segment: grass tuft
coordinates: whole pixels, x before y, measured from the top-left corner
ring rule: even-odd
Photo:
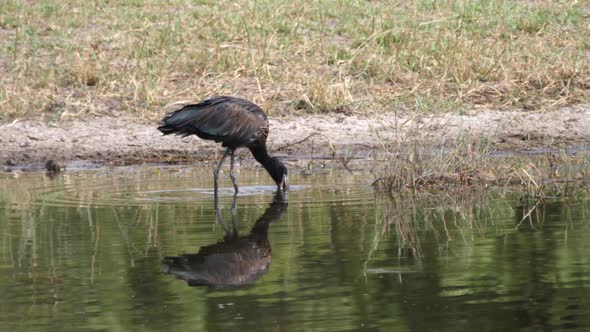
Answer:
[[[382,142],[382,148],[385,152],[385,159],[381,167],[375,170],[375,178],[373,185],[376,190],[394,193],[410,191],[415,193],[436,190],[456,190],[460,188],[480,189],[484,188],[517,189],[526,198],[542,201],[549,197],[573,195],[580,187],[587,187],[590,182],[590,153],[582,151],[575,153],[569,153],[564,150],[547,151],[543,154],[529,156],[522,154],[500,155],[493,152],[489,140],[471,136],[466,134],[454,142],[450,148],[445,147],[444,142],[436,147],[426,139],[420,136],[424,131],[417,127],[414,132],[410,132],[397,143],[390,145]]]

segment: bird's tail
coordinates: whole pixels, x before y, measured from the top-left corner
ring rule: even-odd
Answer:
[[[158,128],[164,135],[173,134],[185,135],[189,135],[193,133],[190,125],[195,117],[195,113],[199,113],[200,109],[194,105],[187,105],[180,109],[170,113],[165,116],[162,120]]]

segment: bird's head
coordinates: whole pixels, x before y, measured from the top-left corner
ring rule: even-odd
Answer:
[[[272,175],[272,177],[275,182],[280,190],[285,191],[288,189],[288,171],[286,166],[277,158],[273,158],[274,164]]]

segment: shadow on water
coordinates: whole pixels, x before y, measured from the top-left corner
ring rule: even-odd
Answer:
[[[215,212],[217,221],[222,225],[225,235],[223,240],[214,244],[201,247],[197,253],[165,257],[162,261],[161,270],[165,273],[172,275],[187,282],[188,286],[207,286],[213,288],[235,287],[254,283],[263,275],[268,272],[272,258],[270,243],[268,239],[268,231],[270,223],[281,218],[288,206],[285,194],[278,190],[272,201],[265,211],[257,220],[247,236],[239,236],[236,222],[237,204],[237,195],[233,195],[232,214],[232,229],[229,230],[220,213],[217,196],[215,198]]]

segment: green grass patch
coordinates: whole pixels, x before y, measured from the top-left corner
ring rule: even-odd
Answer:
[[[50,0],[28,3],[8,0],[0,3],[0,112],[3,118],[43,115],[47,105],[64,104],[62,117],[84,114],[115,114],[126,111],[148,118],[158,117],[161,106],[180,100],[195,100],[214,94],[242,95],[263,105],[271,114],[277,109],[283,112],[364,112],[390,110],[394,107],[424,111],[452,111],[476,107],[509,107],[523,109],[550,109],[587,101],[590,87],[589,26],[581,3],[564,1],[433,1],[429,0],[368,2],[364,1],[189,1],[60,1]]]

